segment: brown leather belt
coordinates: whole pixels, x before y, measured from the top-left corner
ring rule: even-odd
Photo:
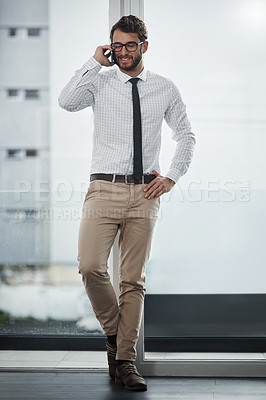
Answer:
[[[157,175],[153,175],[147,174],[148,175],[143,175],[142,180],[136,180],[134,176],[132,175],[126,175],[106,174],[91,174],[90,177],[90,181],[97,180],[104,180],[112,182],[118,182],[128,184],[140,184],[144,183],[146,184],[150,182],[157,177],[155,176]]]

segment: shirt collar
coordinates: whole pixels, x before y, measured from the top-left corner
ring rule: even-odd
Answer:
[[[120,80],[124,83],[127,83],[132,77],[125,73],[121,71],[119,67],[117,67],[117,75]],[[147,77],[147,72],[144,68],[139,75],[136,77],[144,81],[146,81]]]

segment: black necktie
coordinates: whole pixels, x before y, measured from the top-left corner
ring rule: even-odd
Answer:
[[[142,179],[143,172],[142,157],[142,138],[141,123],[141,119],[140,102],[138,90],[137,85],[139,78],[133,78],[129,80],[132,84],[133,111],[133,123],[134,145],[134,158],[133,173],[134,177],[138,180]]]

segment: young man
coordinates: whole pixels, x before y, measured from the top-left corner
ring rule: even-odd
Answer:
[[[174,185],[187,170],[192,158],[195,138],[186,115],[185,106],[175,85],[167,79],[144,69],[142,56],[148,49],[147,32],[144,22],[132,15],[121,18],[111,29],[111,44],[97,47],[94,55],[75,74],[62,91],[59,98],[59,105],[67,111],[78,111],[92,105],[94,113],[94,126],[92,160],[90,182],[83,206],[83,214],[80,226],[78,250],[79,270],[87,293],[95,313],[107,337],[106,343],[110,377],[123,384],[130,390],[147,390],[147,385],[133,363],[136,358],[136,346],[142,314],[145,291],[145,267],[149,257],[152,235],[160,204],[160,196],[171,190]],[[173,131],[173,138],[177,143],[175,153],[166,176],[160,176],[159,157],[163,117]],[[119,268],[120,292],[118,304],[108,272],[107,260],[113,243],[118,231],[120,256]],[[115,66],[100,73],[102,66],[111,67],[114,62]]]

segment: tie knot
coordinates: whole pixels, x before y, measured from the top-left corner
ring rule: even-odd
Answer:
[[[138,82],[139,78],[132,78],[128,80],[134,85],[136,85]]]

